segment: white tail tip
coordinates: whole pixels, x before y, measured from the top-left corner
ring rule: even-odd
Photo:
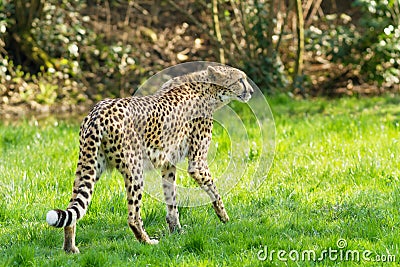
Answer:
[[[46,220],[48,224],[52,226],[56,225],[56,224],[58,220],[58,213],[56,211],[52,210],[51,210],[47,213],[46,218]]]

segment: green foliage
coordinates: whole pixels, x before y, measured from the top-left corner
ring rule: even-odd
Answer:
[[[5,25],[6,29],[2,36],[3,43],[0,52],[0,67],[2,71],[0,77],[0,93],[5,104],[13,104],[23,102],[34,108],[41,105],[49,106],[55,103],[57,98],[64,100],[66,105],[76,104],[84,99],[82,92],[78,87],[85,88],[79,80],[80,69],[77,55],[71,53],[71,47],[76,47],[76,41],[83,38],[87,39],[86,35],[80,35],[82,28],[76,27],[78,14],[72,10],[76,8],[76,2],[65,1],[58,8],[55,4],[59,1],[47,1],[36,10],[36,16],[27,16],[23,24],[15,17],[22,12],[32,13],[31,7],[36,1],[26,2],[16,1],[5,1],[1,14],[6,15],[0,18],[0,25]],[[65,21],[71,23],[71,27],[61,23]]]
[[[343,14],[339,16],[335,15],[326,16],[326,26],[321,28],[312,27],[307,31],[308,35],[308,50],[324,56],[328,59],[348,66],[361,75],[367,82],[377,82],[379,86],[390,87],[399,83],[400,71],[400,0],[359,0],[354,2],[354,5],[360,9],[361,15],[357,26],[351,22],[351,18],[347,15]]]
[[[356,46],[357,41],[362,37],[354,25],[350,24],[351,18],[343,13],[338,19],[338,15],[331,15],[326,17],[324,22],[325,22],[328,28],[322,28],[322,29],[312,26],[306,31],[307,35],[307,50],[317,53],[319,56],[323,55],[329,60],[346,64],[352,63],[358,55],[357,56]],[[349,56],[351,53],[355,53],[353,57]]]
[[[357,0],[355,5],[360,7],[364,15],[359,21],[365,30],[362,33],[362,37],[359,41],[359,47],[360,51],[365,50],[363,54],[364,59],[361,63],[361,72],[366,74],[369,80],[374,80],[381,84],[386,82],[389,86],[400,83],[400,0]]]
[[[276,91],[276,89],[284,88],[288,85],[287,76],[284,66],[280,58],[280,52],[278,47],[273,43],[272,39],[276,22],[276,14],[271,6],[271,1],[265,1],[264,0],[251,2],[245,1],[219,1],[219,4],[224,11],[221,23],[221,28],[224,40],[222,45],[228,56],[228,64],[235,66],[241,67],[265,93],[271,93]]]
[[[45,1],[32,18],[21,25],[16,16],[23,11],[32,13],[30,8],[36,0],[33,0],[29,3],[18,0],[1,2],[0,9],[0,82],[0,104],[9,104],[26,103],[34,109],[40,106],[50,106],[62,101],[63,105],[75,105],[89,99],[95,99],[120,95],[121,91],[131,91],[131,86],[126,77],[135,76],[131,74],[137,70],[136,61],[131,55],[132,46],[119,43],[108,44],[102,35],[98,35],[91,29],[89,16],[85,15],[83,11],[86,7],[85,1]],[[21,10],[16,10],[17,5]]]

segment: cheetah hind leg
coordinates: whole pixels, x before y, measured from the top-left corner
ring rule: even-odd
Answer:
[[[140,210],[143,193],[143,177],[142,156],[139,148],[135,150],[134,149],[131,144],[130,140],[125,140],[124,145],[125,151],[116,158],[121,158],[123,162],[117,163],[116,167],[124,177],[127,196],[128,208],[128,224],[135,236],[139,241],[144,243],[153,245],[159,243],[159,241],[154,239],[150,239],[143,226],[143,222],[140,214]],[[132,159],[136,156],[138,159],[139,163],[136,165],[133,164]]]
[[[68,252],[69,253],[80,253],[79,249],[76,247],[75,242],[76,228],[76,224],[73,224],[73,225],[65,227],[64,228],[64,243],[63,247],[64,251]]]
[[[64,227],[64,240],[63,249],[68,253],[80,253],[79,249],[77,248],[75,243],[76,235],[76,222],[68,226]],[[73,205],[75,199],[76,199],[79,188],[82,175],[82,166],[81,159],[82,155],[80,153],[80,158],[78,166],[76,172],[76,178],[74,184],[73,194],[67,209],[70,209]],[[96,166],[96,176],[95,181],[99,180],[100,176],[101,176],[105,169],[105,157],[103,152],[99,151],[97,159],[98,163]],[[82,146],[82,140],[81,143]]]
[[[158,243],[159,241],[154,239],[150,239],[144,228],[140,213],[140,209],[143,192],[143,175],[140,175],[140,179],[136,180],[130,175],[124,174],[127,193],[128,207],[128,224],[137,239],[141,242],[153,245]]]
[[[175,180],[176,166],[168,166],[162,170],[162,179],[164,195],[166,205],[167,209],[167,213],[166,220],[168,224],[170,232],[180,231],[181,227],[179,220],[179,213],[177,208],[176,199],[176,178]]]

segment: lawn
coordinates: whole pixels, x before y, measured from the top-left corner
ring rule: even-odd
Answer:
[[[0,122],[0,266],[227,266],[377,266],[394,266],[400,263],[400,96],[390,97],[295,100],[285,96],[275,96],[269,100],[276,124],[276,150],[274,160],[267,178],[257,190],[247,189],[251,182],[248,178],[254,170],[259,159],[257,147],[241,151],[248,168],[243,178],[223,197],[231,220],[228,224],[220,224],[210,205],[180,208],[182,232],[169,234],[165,219],[165,206],[149,195],[144,196],[143,211],[144,223],[149,235],[160,240],[157,246],[144,245],[136,241],[127,225],[126,202],[122,177],[116,171],[106,173],[96,186],[92,203],[86,216],[77,225],[77,244],[81,251],[78,255],[67,254],[62,250],[63,230],[47,226],[44,215],[50,208],[65,208],[70,197],[77,157],[79,121],[50,118],[43,120],[28,119],[20,122]],[[226,166],[226,152],[231,146],[223,127],[215,126],[213,141],[214,151],[212,171],[216,176],[220,175],[220,166]],[[181,171],[179,179],[188,184],[187,177]],[[262,160],[258,170],[268,171]]]

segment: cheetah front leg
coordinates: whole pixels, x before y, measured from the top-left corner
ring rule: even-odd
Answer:
[[[192,120],[191,124],[193,131],[189,140],[188,163],[188,173],[209,196],[212,202],[214,210],[221,221],[225,223],[225,222],[229,221],[229,217],[224,207],[223,202],[213,181],[208,166],[207,159],[207,155],[211,140],[212,135],[213,119],[206,117],[200,117]]]
[[[210,171],[209,171],[207,161],[190,161],[189,164],[188,172],[190,175],[209,196],[212,202],[215,211],[220,220],[224,223],[229,222],[229,217],[226,211],[221,197],[211,177]]]
[[[169,166],[162,169],[162,181],[165,200],[167,209],[167,213],[166,220],[169,226],[170,233],[176,231],[174,230],[179,230],[181,227],[179,220],[179,214],[176,203],[176,181],[175,177],[176,171],[176,166]]]

